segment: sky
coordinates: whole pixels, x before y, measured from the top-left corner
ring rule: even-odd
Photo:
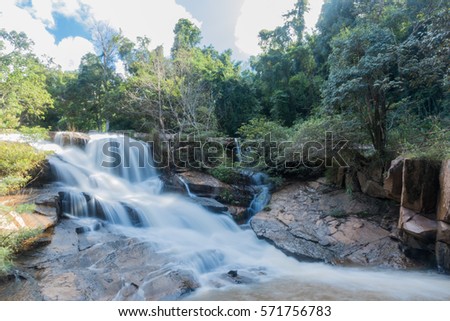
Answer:
[[[282,15],[294,7],[295,0],[0,0],[0,27],[8,31],[12,30],[25,32],[34,42],[34,51],[38,56],[51,58],[65,70],[77,70],[82,56],[89,52],[96,52],[91,40],[91,26],[94,21],[104,21],[114,28],[121,31],[125,36],[134,41],[139,35],[151,38],[150,50],[162,44],[168,55],[173,43],[173,30],[176,23],[180,18],[188,18],[202,30],[202,45],[212,45],[219,51],[232,49],[234,59],[244,60],[261,52],[258,46],[258,32],[263,29],[273,29],[283,23]],[[310,0],[310,10],[305,17],[307,28],[312,31],[316,23],[324,0]]]

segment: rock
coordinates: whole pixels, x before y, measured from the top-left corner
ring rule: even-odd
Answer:
[[[222,194],[227,193],[232,193],[232,188],[231,186],[220,181],[212,176],[205,173],[194,171],[190,171],[179,174],[188,185],[192,193],[198,196],[205,197],[215,198]]]
[[[46,230],[49,228],[54,227],[57,222],[56,217],[50,217],[37,214],[33,213],[27,213],[19,214],[13,211],[0,215],[0,229],[4,230],[13,231],[17,231],[20,229],[37,229]]]
[[[57,144],[61,146],[76,146],[82,148],[84,148],[89,141],[90,139],[89,135],[83,133],[75,132],[56,132],[58,133],[51,132],[50,134],[50,138],[52,138],[55,142]]]
[[[209,198],[199,197],[194,197],[196,198],[191,198],[192,201],[198,204],[208,210],[214,213],[223,213],[228,211],[228,207],[213,199]]]
[[[55,207],[53,207],[42,205],[36,205],[35,209],[34,210],[35,213],[53,218],[57,219],[58,215],[57,210]]]
[[[400,211],[398,227],[400,230],[403,229],[404,224],[412,219],[416,214],[416,213],[409,209],[402,207],[401,206]]]
[[[403,171],[404,157],[399,157],[391,162],[391,165],[387,172],[386,178],[385,178],[383,186],[387,197],[396,201],[399,202],[401,201],[401,197],[403,184]]]
[[[386,198],[386,193],[382,186],[372,180],[368,179],[366,175],[362,172],[358,172],[357,176],[361,189],[362,192],[367,195],[377,198],[382,198],[380,199]]]
[[[446,273],[450,274],[450,245],[443,242],[436,242],[436,250],[435,248],[436,253],[436,257],[438,269],[445,273]]]
[[[437,235],[436,239],[438,242],[442,242],[447,244],[450,245],[450,224],[449,224],[442,222],[438,222],[437,225]]]
[[[437,211],[437,216],[438,220],[445,222],[450,223],[450,160],[447,160],[442,163],[440,175],[440,191],[438,200]]]
[[[439,190],[439,174],[440,166],[434,162],[420,159],[404,159],[403,176],[403,184],[401,201],[401,205],[406,208],[410,209],[417,213],[435,213],[436,209],[437,197]]]
[[[234,270],[231,270],[227,273],[230,277],[235,278],[238,276],[238,271]]]
[[[55,228],[51,243],[34,251],[18,257],[15,263],[18,270],[23,275],[27,275],[26,279],[12,279],[8,281],[0,282],[0,300],[114,300],[174,300],[193,291],[200,286],[194,275],[188,271],[180,270],[174,265],[170,256],[159,254],[152,243],[111,232],[108,225],[94,233],[77,234],[76,230],[79,226],[75,220],[62,220]]]
[[[399,248],[400,243],[391,237],[391,231],[381,227],[383,221],[386,226],[394,227],[398,209],[384,201],[371,198],[363,194],[357,193],[349,194],[341,190],[322,192],[312,189],[312,184],[298,182],[290,184],[272,195],[272,199],[268,211],[263,211],[255,215],[250,222],[252,228],[259,237],[267,240],[286,253],[299,259],[303,260],[324,261],[333,263],[370,266],[380,266],[400,268],[406,268],[416,265]],[[341,217],[333,217],[334,213],[346,213]]]
[[[422,240],[433,242],[436,238],[437,228],[437,222],[429,219],[423,216],[416,214],[411,218],[405,222],[404,222],[402,226],[402,230],[409,234],[414,236]]]
[[[201,286],[190,271],[177,270],[179,271],[172,271],[168,272],[164,271],[157,276],[150,274],[148,278],[149,280],[144,282],[140,287],[140,288],[143,293],[144,300],[172,300],[180,298],[183,296],[192,292]]]

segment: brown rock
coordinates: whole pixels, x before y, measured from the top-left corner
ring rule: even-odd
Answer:
[[[387,217],[394,217],[398,209],[394,207],[390,207],[386,202],[371,198],[363,194],[357,193],[349,194],[341,190],[323,192],[312,189],[313,184],[297,182],[289,185],[273,194],[267,211],[263,211],[255,215],[250,222],[252,228],[259,237],[266,239],[279,248],[297,258],[319,260],[336,263],[371,266],[382,266],[400,268],[404,268],[414,265],[399,248],[399,243],[390,237],[391,232],[374,222],[374,218]],[[372,220],[361,218],[364,216],[372,217]]]
[[[404,157],[399,157],[391,162],[391,165],[387,172],[387,175],[384,181],[384,189],[386,192],[387,197],[399,202],[401,201],[402,188],[403,184],[403,171]]]
[[[382,186],[374,181],[367,178],[367,177],[364,173],[360,172],[358,172],[357,177],[358,175],[358,180],[361,187],[361,191],[365,194],[376,198],[386,198],[386,193]]]
[[[418,214],[417,214],[404,223],[402,227],[403,231],[420,239],[425,240],[431,241],[435,240],[437,231],[437,222],[429,219]]]
[[[403,185],[401,201],[401,205],[412,210],[417,213],[435,213],[437,200],[437,196],[439,191],[439,174],[440,166],[436,163],[431,161],[418,159],[405,159],[403,170]]]
[[[437,229],[437,240],[438,242],[442,242],[447,244],[450,245],[450,224],[449,224],[442,222],[438,222]]]
[[[403,229],[404,224],[412,219],[416,214],[412,210],[402,207],[401,206],[400,211],[398,227],[399,229]]]
[[[231,186],[220,181],[212,176],[205,173],[194,171],[189,171],[184,173],[179,174],[188,185],[190,189],[190,191],[198,196],[211,197],[216,197],[224,193],[233,191]]]
[[[450,160],[445,160],[447,161],[443,161],[440,174],[440,190],[437,208],[437,214],[438,220],[450,223]]]

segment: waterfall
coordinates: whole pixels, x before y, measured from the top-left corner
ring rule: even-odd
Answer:
[[[363,269],[339,268],[319,263],[303,263],[288,257],[264,241],[257,238],[251,230],[240,229],[227,215],[213,214],[180,196],[161,193],[162,183],[152,165],[152,152],[148,145],[119,135],[92,135],[84,150],[67,146],[50,158],[50,163],[58,181],[63,212],[70,216],[95,218],[114,225],[114,229],[123,234],[139,238],[156,245],[160,252],[167,256],[180,268],[192,271],[202,286],[197,295],[208,298],[208,293],[215,293],[217,298],[228,292],[228,299],[239,298],[239,291],[248,291],[250,299],[255,297],[258,287],[266,288],[272,299],[281,298],[284,291],[307,289],[313,294],[324,289],[336,294],[335,299],[339,299],[339,293],[352,293],[353,299],[362,299],[360,292],[368,293],[376,298],[405,299],[427,298],[432,299],[450,299],[450,282],[448,278],[431,273],[384,271],[380,272]],[[269,202],[266,178],[256,173],[253,184],[262,188],[252,204],[255,211]],[[231,284],[223,280],[223,275],[231,270],[237,270],[239,274],[251,280],[250,285]],[[290,299],[300,299],[294,294]]]
[[[191,192],[188,184],[185,179],[181,176],[178,176],[179,181],[184,185],[186,192],[187,192],[189,197],[192,198],[196,198],[197,196]]]
[[[239,162],[243,161],[242,160],[242,156],[240,144],[238,138],[234,138],[236,152],[235,157],[236,155],[236,160]]]
[[[265,174],[260,172],[255,173],[249,172],[243,172],[243,174],[250,176],[251,180],[252,187],[255,191],[254,196],[249,206],[246,211],[246,216],[249,220],[256,214],[262,210],[263,210],[266,205],[269,204],[271,198],[269,177]]]

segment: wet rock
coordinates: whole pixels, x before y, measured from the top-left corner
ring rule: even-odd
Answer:
[[[53,237],[50,244],[41,248],[37,251],[28,252],[19,257],[16,262],[17,269],[27,276],[26,280],[10,280],[0,284],[0,300],[14,299],[21,300],[108,300],[116,299],[127,300],[146,300],[177,299],[199,287],[198,283],[190,272],[171,268],[170,258],[159,254],[154,250],[152,244],[119,234],[115,231],[111,233],[108,226],[94,232],[77,234],[76,230],[79,226],[75,220],[61,220],[59,224],[55,227]]]
[[[51,131],[50,136],[55,142],[57,144],[61,146],[74,146],[82,148],[84,148],[89,141],[90,139],[89,135],[83,133],[75,132],[52,132]]]
[[[437,265],[438,267],[442,272],[450,274],[450,245],[446,243],[442,242],[436,242],[436,255]]]
[[[191,272],[180,270],[175,271],[171,271],[167,273],[157,273],[157,276],[149,275],[144,282],[141,288],[145,300],[174,300],[192,292],[196,289],[200,287],[200,285]]]
[[[232,193],[232,188],[231,186],[220,181],[212,176],[205,173],[193,171],[190,171],[179,174],[187,183],[192,193],[198,196],[203,197],[215,198],[225,193]]]
[[[420,213],[424,214],[429,213],[435,213],[439,188],[439,178],[440,164],[431,161],[419,159],[404,159],[403,176],[403,184],[401,201],[401,205],[406,208],[413,210],[416,213]]]
[[[392,161],[390,167],[387,172],[383,187],[386,192],[387,197],[399,202],[401,201],[401,197],[403,185],[403,171],[404,157],[399,157]]]
[[[374,199],[362,194],[355,193],[350,195],[341,190],[322,192],[312,189],[310,184],[299,182],[292,184],[273,194],[271,202],[269,206],[270,210],[258,213],[250,222],[252,228],[258,236],[267,240],[288,254],[302,260],[316,260],[334,263],[343,264],[405,268],[415,265],[399,248],[400,243],[391,237],[391,232],[396,226],[398,208],[389,204],[385,201]]]
[[[437,208],[437,219],[444,222],[450,223],[450,160],[447,160],[442,163],[440,175],[440,190]]]
[[[190,199],[194,202],[208,210],[214,213],[223,213],[228,211],[228,207],[214,199],[201,197],[197,197]]]
[[[230,277],[235,278],[238,276],[238,271],[234,270],[231,270],[227,273]]]

